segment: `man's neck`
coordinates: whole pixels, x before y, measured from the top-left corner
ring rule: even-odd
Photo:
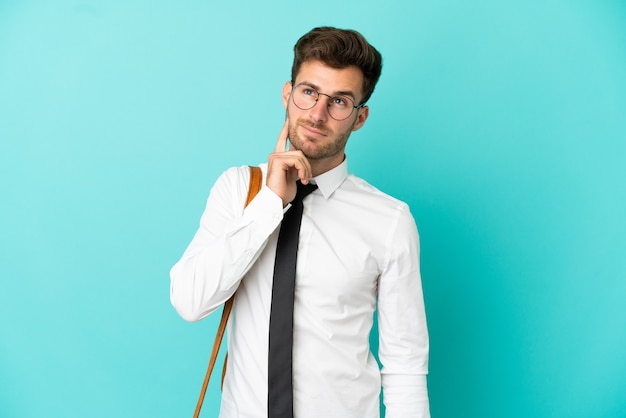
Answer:
[[[312,172],[312,176],[315,177],[320,175],[335,168],[341,164],[346,158],[345,153],[342,153],[327,159],[309,160],[311,165]]]

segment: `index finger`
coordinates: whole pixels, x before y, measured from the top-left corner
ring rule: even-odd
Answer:
[[[275,149],[275,152],[283,152],[287,151],[287,142],[289,129],[288,118],[286,118],[285,122],[282,129],[277,141]]]

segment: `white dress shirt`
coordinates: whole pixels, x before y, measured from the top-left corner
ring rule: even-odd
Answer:
[[[346,160],[340,166],[313,179],[320,188],[305,198],[299,243],[295,291],[293,366],[294,418],[379,418],[379,391],[382,384],[387,418],[426,418],[430,416],[426,383],[428,363],[428,337],[419,266],[419,244],[415,222],[406,204],[383,193],[348,172]],[[171,269],[171,302],[181,316],[190,322],[205,318],[237,291],[228,327],[228,361],[220,414],[220,418],[259,418],[267,416],[267,383],[268,337],[273,269],[278,231],[284,212],[281,199],[265,185],[247,208],[243,209],[249,182],[249,167],[228,169],[218,180],[211,191],[198,231],[179,262]],[[369,337],[376,307],[378,310],[379,356],[382,366],[381,371],[370,350]],[[261,165],[265,177],[267,165]]]

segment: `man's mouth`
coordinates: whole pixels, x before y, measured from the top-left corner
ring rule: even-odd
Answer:
[[[314,136],[326,136],[328,135],[326,130],[321,128],[317,127],[313,124],[308,123],[304,122],[300,122],[300,126],[305,130],[307,134]]]

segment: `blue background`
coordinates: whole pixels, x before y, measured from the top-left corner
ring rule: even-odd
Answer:
[[[281,86],[289,77],[293,43],[313,26],[330,25],[359,29],[384,55],[384,71],[370,104],[370,120],[349,141],[350,169],[381,189],[410,203],[421,233],[423,277],[431,341],[430,395],[433,418],[542,417],[626,417],[626,143],[626,4],[621,1],[335,1],[321,0],[316,3],[231,1],[4,1],[0,2],[0,265],[0,417],[186,417],[193,412],[218,317],[190,325],[179,318],[169,304],[169,270],[193,236],[212,183],[229,166],[264,162],[282,126]],[[219,391],[217,378],[210,388],[203,416],[217,415]]]

